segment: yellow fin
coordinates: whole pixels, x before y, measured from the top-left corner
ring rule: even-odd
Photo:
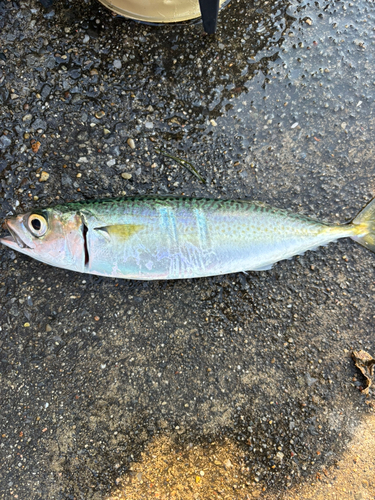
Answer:
[[[105,237],[105,232],[111,238],[109,239],[113,238],[117,240],[125,241],[129,239],[133,235],[143,229],[144,227],[143,225],[131,224],[117,224],[119,225],[114,225],[97,228],[98,231],[102,232]]]
[[[351,237],[361,245],[373,252],[375,252],[375,198],[367,204],[352,222],[352,226],[357,227],[357,234]]]

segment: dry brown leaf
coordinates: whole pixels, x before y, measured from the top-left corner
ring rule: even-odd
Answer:
[[[372,356],[365,351],[361,350],[352,352],[352,357],[354,361],[356,366],[362,373],[366,380],[366,386],[362,392],[367,395],[369,394],[369,389],[372,383],[371,377],[373,376],[375,360]]]

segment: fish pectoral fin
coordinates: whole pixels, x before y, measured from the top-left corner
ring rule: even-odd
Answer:
[[[103,228],[95,228],[95,231],[99,234],[104,237],[107,242],[110,242],[111,240],[109,233],[107,231],[106,227],[101,227]]]
[[[104,237],[106,241],[111,242],[113,239],[118,240],[125,242],[127,240],[133,235],[140,231],[145,226],[134,224],[115,224],[117,225],[112,225],[95,228],[95,230]]]

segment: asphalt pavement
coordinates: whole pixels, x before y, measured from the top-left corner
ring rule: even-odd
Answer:
[[[326,481],[359,434],[362,424],[373,419],[374,391],[362,395],[364,379],[352,361],[351,351],[362,349],[375,357],[374,323],[375,255],[350,241],[342,241],[275,265],[271,271],[242,273],[198,280],[147,282],[100,278],[49,267],[2,247],[0,257],[0,499],[67,499],[150,498],[213,499],[287,498],[295,488]],[[200,22],[154,27],[117,17],[94,0],[59,2],[46,11],[38,1],[1,1],[0,7],[0,225],[8,215],[67,201],[137,194],[162,194],[254,199],[331,222],[348,222],[375,195],[374,154],[375,124],[375,7],[372,1],[233,1],[220,12],[217,35],[205,36]],[[330,491],[341,499],[374,499],[375,481],[367,478],[354,490],[337,493],[333,480]],[[159,154],[158,150],[191,162],[205,182],[175,160]]]

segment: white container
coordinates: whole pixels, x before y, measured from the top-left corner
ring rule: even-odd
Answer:
[[[113,11],[128,18],[149,23],[170,23],[179,22],[201,17],[199,4],[199,0],[99,0],[100,2]],[[220,0],[220,7],[224,4],[226,0]]]

